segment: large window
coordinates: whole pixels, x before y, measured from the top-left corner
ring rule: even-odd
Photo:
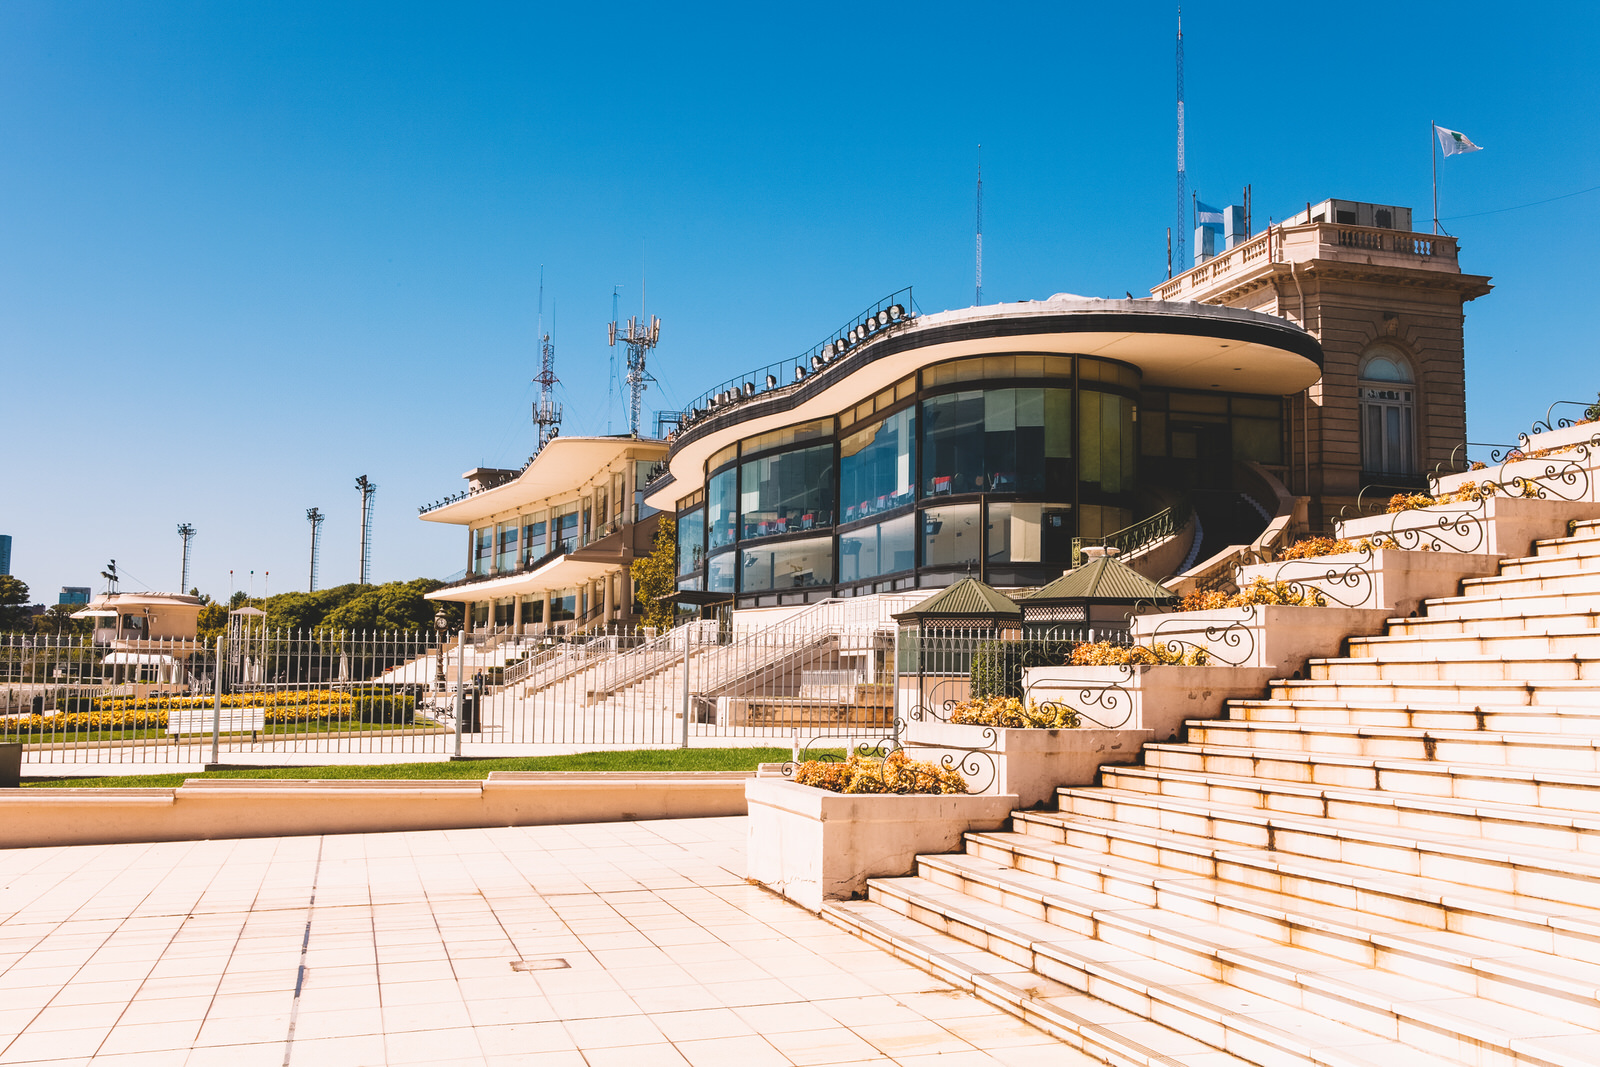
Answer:
[[[914,565],[915,535],[915,516],[909,514],[854,530],[840,535],[839,582],[849,582],[912,569]]]
[[[548,550],[547,544],[546,525],[542,512],[534,516],[524,516],[523,521],[523,557],[525,564],[531,564],[542,558]]]
[[[923,542],[923,567],[935,567],[977,565],[980,559],[981,545],[981,506],[976,504],[926,509],[920,513]]]
[[[489,526],[472,531],[472,573],[479,576],[490,574],[492,566],[494,545],[494,526]]]
[[[508,572],[516,569],[518,565],[517,548],[518,544],[519,524],[517,520],[499,525],[497,532],[498,548],[496,566],[497,572]]]
[[[1381,345],[1367,354],[1360,365],[1359,382],[1362,470],[1375,473],[1407,475],[1416,473],[1414,434],[1414,379],[1408,361],[1396,350]]]
[[[988,524],[987,559],[993,563],[1068,562],[1072,529],[1070,505],[991,501],[988,506]]]
[[[706,591],[718,593],[730,593],[734,591],[739,559],[739,554],[734,550],[711,556],[707,561],[706,580]]]
[[[931,398],[923,403],[923,492],[929,496],[981,492],[1067,495],[1071,493],[1072,392],[1066,389],[1019,388],[965,391]]]
[[[843,522],[849,522],[911,503],[914,496],[915,408],[905,409],[840,441],[840,504]]]
[[[568,505],[570,510],[554,519],[555,526],[552,551],[558,549],[563,553],[572,553],[579,545],[579,517],[576,504]]]
[[[833,495],[833,449],[831,443],[768,456],[741,464],[740,487],[742,538],[749,539],[792,533],[831,526]]]
[[[680,515],[677,522],[677,549],[678,555],[677,574],[688,574],[699,570],[704,559],[705,549],[704,545],[705,523],[704,509],[698,508]]]
[[[832,538],[824,538],[777,543],[769,547],[746,548],[741,551],[740,578],[740,592],[783,591],[833,583]]]
[[[1135,459],[1137,443],[1133,426],[1134,400],[1116,394],[1086,390],[1081,394],[1080,457],[1080,480],[1107,493],[1132,492],[1135,488]]]
[[[706,522],[709,536],[709,548],[713,550],[733,543],[736,539],[737,497],[737,467],[733,467],[713,476],[707,486]]]

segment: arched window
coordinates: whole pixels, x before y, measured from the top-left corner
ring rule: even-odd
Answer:
[[[1363,471],[1375,473],[1406,475],[1414,474],[1417,470],[1414,425],[1414,379],[1409,362],[1397,351],[1384,345],[1369,350],[1360,365],[1358,391],[1360,402],[1360,428]]]

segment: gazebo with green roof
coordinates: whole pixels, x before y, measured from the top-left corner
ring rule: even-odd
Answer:
[[[1083,551],[1088,561],[1020,600],[1023,626],[1030,636],[1070,637],[1076,639],[1095,640],[1127,634],[1130,615],[1138,605],[1169,606],[1181,598],[1168,588],[1144,576],[1114,557],[1115,550],[1087,546]]]
[[[966,676],[970,673],[972,652],[980,638],[1015,641],[1022,636],[1023,612],[1015,601],[989,585],[968,577],[938,592],[911,608],[892,617],[899,627],[898,661],[901,674]]]

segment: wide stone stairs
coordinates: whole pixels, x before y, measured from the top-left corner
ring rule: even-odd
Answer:
[[[1392,620],[1385,636],[1350,639],[1348,657],[1311,661],[1306,677],[1275,682],[1264,699],[1233,702],[1222,720],[1189,723],[1186,742],[1147,745],[1142,765],[1105,767],[1098,787],[1060,789],[1058,810],[1016,812],[1010,832],[967,835],[964,854],[921,857],[914,877],[872,880],[868,900],[828,904],[824,916],[1114,1064],[1539,1065],[1600,1064],[1600,625],[1600,526],[1578,523],[1570,537],[1537,542],[1532,558],[1505,561],[1498,576],[1464,582],[1461,596],[1429,601],[1417,617]]]

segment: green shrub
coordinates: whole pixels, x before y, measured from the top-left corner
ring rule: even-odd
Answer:
[[[1020,698],[1025,668],[1062,665],[1069,662],[1074,645],[1070,642],[1012,641],[985,641],[978,645],[972,660],[970,694],[972,698],[1003,697]]]

